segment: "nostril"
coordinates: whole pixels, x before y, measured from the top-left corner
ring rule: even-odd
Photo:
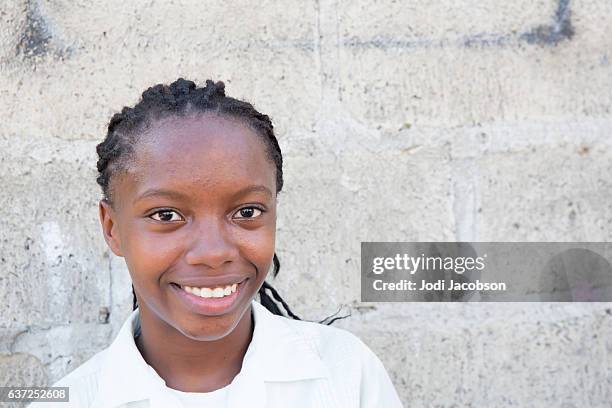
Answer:
[[[211,268],[216,269],[220,268],[222,265],[230,263],[237,259],[239,252],[235,246],[231,245],[220,245],[216,246],[208,246],[194,247],[185,254],[185,262],[190,265],[206,265]]]

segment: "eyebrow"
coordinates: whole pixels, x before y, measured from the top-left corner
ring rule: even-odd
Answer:
[[[272,198],[273,196],[272,192],[266,186],[260,185],[253,185],[246,187],[238,191],[232,196],[237,197],[251,193],[260,192],[265,194]]]
[[[151,197],[165,197],[178,200],[185,199],[187,198],[187,196],[179,192],[171,190],[159,189],[152,188],[147,190],[133,201],[135,203],[140,200]]]
[[[182,200],[187,200],[188,196],[187,195],[177,191],[161,189],[152,188],[147,190],[133,201],[135,203],[140,200],[150,197],[166,197],[171,199]],[[273,196],[272,192],[266,187],[262,185],[251,185],[240,190],[233,194],[232,197],[233,198],[255,192],[260,192],[265,194],[272,198]]]

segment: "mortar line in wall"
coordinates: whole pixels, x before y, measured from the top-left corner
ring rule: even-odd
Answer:
[[[341,80],[340,65],[341,67],[340,60],[341,57],[340,52],[341,48],[340,35],[340,22],[338,12],[338,0],[333,0],[334,18],[336,42],[335,44],[336,60],[336,96],[338,101],[342,101]]]
[[[504,32],[476,32],[457,37],[443,37],[439,38],[425,37],[410,38],[394,36],[376,36],[365,40],[355,36],[345,40],[342,45],[353,48],[375,48],[385,50],[391,49],[408,50],[414,50],[430,48],[440,48],[455,47],[471,49],[489,47],[520,47],[524,43],[545,47],[554,47],[564,41],[571,41],[575,31],[572,24],[570,0],[555,0],[556,9],[549,21],[532,27],[522,29],[518,33],[516,30]]]
[[[321,0],[317,0],[315,3],[316,11],[316,30],[314,42],[315,56],[315,62],[317,70],[319,75],[320,87],[320,105],[323,101],[324,85],[324,75],[322,65],[322,60],[321,39],[322,35],[321,24]]]
[[[17,344],[19,338],[24,335],[30,332],[31,330],[30,326],[28,326],[23,330],[22,330],[15,334],[8,348],[9,352],[9,354],[14,354],[16,353],[15,349],[15,345]]]
[[[451,164],[451,183],[452,195],[451,204],[455,227],[455,240],[461,242],[474,242],[478,241],[477,219],[478,217],[478,194],[477,178],[475,173],[477,169],[476,162],[476,158],[469,157],[460,159],[452,159]]]
[[[336,0],[317,0],[316,4],[317,12],[317,34],[315,40],[316,60],[321,87],[320,89],[322,105],[333,103],[341,99],[340,91],[339,34],[338,6]]]

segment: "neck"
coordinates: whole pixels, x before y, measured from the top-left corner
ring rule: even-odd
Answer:
[[[167,387],[186,392],[210,392],[228,385],[241,370],[243,360],[253,335],[253,321],[251,313],[252,305],[246,311],[233,331],[223,338],[212,341],[198,341],[187,337],[172,326],[162,320],[146,307],[140,306],[141,335],[136,339],[136,344],[145,361],[151,366],[166,383]]]

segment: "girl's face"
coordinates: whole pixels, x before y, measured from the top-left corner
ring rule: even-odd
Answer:
[[[115,204],[114,210],[104,201],[100,201],[100,216],[106,241],[115,254],[125,258],[137,295],[140,307],[190,338],[198,340],[215,340],[226,336],[235,328],[260,288],[272,263],[275,245],[276,207],[276,168],[269,159],[260,136],[241,122],[207,113],[178,118],[174,117],[155,122],[141,139],[136,148],[134,164],[126,174],[118,175],[112,180]],[[219,288],[238,289],[233,293],[219,297],[203,297],[185,286],[200,288],[207,294],[219,295]]]

